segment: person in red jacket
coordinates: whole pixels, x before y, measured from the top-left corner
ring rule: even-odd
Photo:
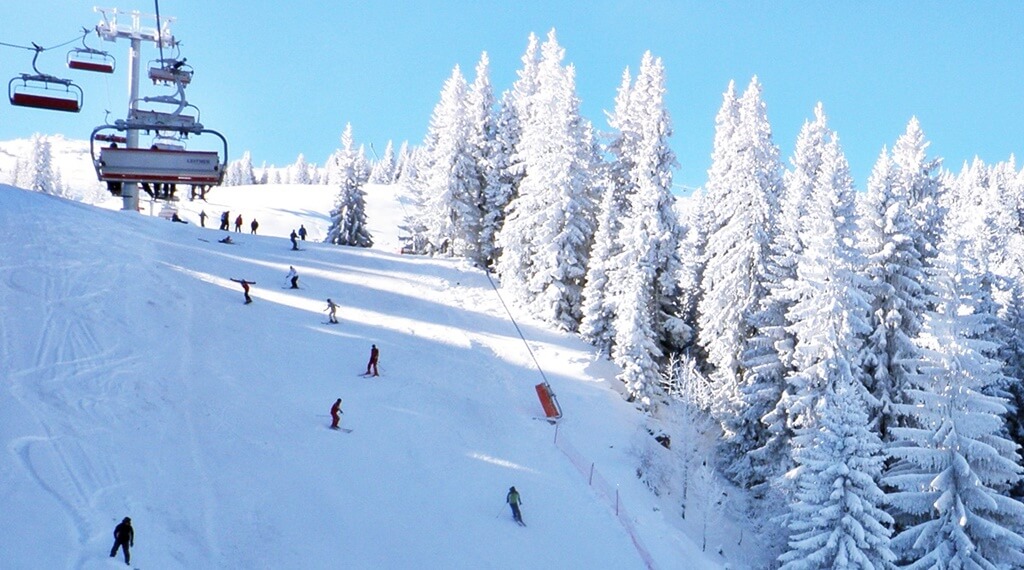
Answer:
[[[332,423],[331,426],[332,429],[339,429],[340,416],[343,412],[341,409],[342,399],[338,398],[331,408]]]
[[[244,279],[237,279],[231,278],[230,280],[240,284],[242,286],[245,299],[245,304],[253,303],[249,294],[250,288],[249,286],[257,283],[255,282],[250,282]]]
[[[379,351],[375,344],[371,345],[370,358],[367,365],[367,369],[365,375],[370,376],[372,371],[372,376],[379,376],[378,367]]]

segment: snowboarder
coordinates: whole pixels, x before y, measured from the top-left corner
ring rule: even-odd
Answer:
[[[290,269],[286,277],[289,281],[290,279],[291,289],[299,289],[298,283],[298,275],[294,267],[295,266],[290,266]]]
[[[336,316],[337,306],[329,297],[327,300],[327,308],[325,309],[329,314],[329,322],[336,324],[338,323]]]
[[[518,492],[513,485],[510,488],[506,498],[507,503],[510,505],[513,515],[514,520],[519,524],[525,526],[525,524],[522,519],[521,513],[519,508],[522,502]]]
[[[225,231],[230,231],[229,222],[229,211],[224,211],[221,216],[221,224],[219,229]]]
[[[378,365],[379,351],[375,344],[371,345],[370,357],[367,366],[366,376],[371,375],[371,368],[372,370],[372,376],[379,376],[378,369]]]
[[[251,234],[255,235],[259,226],[259,225],[258,221],[254,218],[251,223],[250,225],[251,229]]]
[[[230,235],[226,235],[223,239],[217,241],[220,243],[228,244],[232,244],[234,243]]]
[[[307,232],[307,231],[304,226],[305,225],[300,225],[300,227],[298,231],[298,236],[304,241],[306,240]]]
[[[131,523],[130,517],[125,517],[120,524],[115,527],[113,534],[115,541],[110,553],[111,558],[115,557],[119,547],[123,550],[126,565],[130,565],[130,554],[129,547],[134,547],[134,532]]]
[[[342,399],[338,398],[331,408],[332,423],[331,426],[332,429],[339,429],[340,415],[344,413],[341,409]]]
[[[239,233],[243,232],[242,231],[243,219],[241,215],[240,214],[236,217],[235,222],[235,231]]]
[[[207,215],[204,210],[202,210],[199,215],[200,220],[201,224],[201,227],[205,228],[205,220],[207,216]]]
[[[250,288],[249,286],[257,283],[255,282],[250,282],[244,279],[237,279],[231,278],[230,280],[235,282],[241,284],[244,294],[245,300],[245,304],[253,303],[249,294]]]
[[[292,244],[292,250],[297,250],[299,249],[297,245],[297,235],[295,230],[293,229],[290,235],[290,239]]]

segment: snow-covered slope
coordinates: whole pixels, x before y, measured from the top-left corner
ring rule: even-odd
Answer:
[[[216,243],[222,232],[119,211],[114,199],[103,209],[0,185],[0,440],[5,446],[0,458],[0,550],[5,568],[116,568],[108,556],[113,526],[130,515],[137,531],[132,563],[144,568],[716,568],[726,561],[687,538],[676,514],[660,510],[678,499],[655,498],[635,477],[637,438],[644,439],[643,418],[615,391],[614,370],[578,340],[523,319],[519,321],[566,414],[558,429],[544,421],[533,386],[543,380],[485,275],[460,261],[399,255],[396,224],[401,215],[401,195],[395,187],[368,187],[369,217],[378,244],[368,251],[308,242],[293,252],[285,235],[303,222],[313,237],[323,235],[334,191],[324,187],[247,187],[215,189],[208,203],[182,203],[180,212],[190,221],[204,208],[213,227],[223,209],[260,220],[260,235],[235,234],[236,246]],[[580,463],[594,462],[596,474],[618,491],[621,511],[580,472]],[[504,498],[511,484],[521,490],[527,529],[512,524]],[[381,347],[381,378],[362,378],[371,342]],[[329,430],[328,409],[340,396],[347,433]],[[328,296],[340,304],[340,325],[327,325],[324,310]],[[251,306],[231,277],[255,281]],[[299,271],[301,290],[284,289],[290,264]]]

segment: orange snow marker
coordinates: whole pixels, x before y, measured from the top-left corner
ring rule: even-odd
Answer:
[[[551,391],[549,385],[545,383],[536,384],[535,388],[543,408],[547,417],[551,419],[560,419],[561,415],[562,415],[554,395]]]

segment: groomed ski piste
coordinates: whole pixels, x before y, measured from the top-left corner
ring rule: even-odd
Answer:
[[[638,448],[648,444],[645,417],[619,394],[614,367],[576,337],[549,328],[512,309],[565,414],[557,427],[546,422],[534,386],[544,381],[485,274],[464,261],[399,254],[398,226],[408,204],[399,186],[367,186],[368,216],[376,246],[367,250],[322,244],[336,190],[328,186],[267,186],[214,188],[207,202],[182,202],[178,207],[188,225],[119,211],[119,198],[97,207],[0,185],[0,438],[5,446],[0,457],[0,567],[85,569],[126,567],[121,558],[108,558],[113,527],[129,515],[137,532],[131,567],[282,569],[534,568],[671,569],[757,568],[765,564],[755,539],[742,540],[725,513],[701,513],[693,500],[682,520],[677,496],[655,496],[636,476]],[[259,235],[231,233],[237,245],[221,245],[217,222],[222,211],[260,221]],[[504,496],[513,484],[522,493],[525,528],[514,524]],[[303,251],[291,251],[287,235],[301,223],[311,232]],[[363,377],[371,343],[380,347],[380,377]],[[336,398],[343,398],[342,433],[329,429],[329,409]],[[289,264],[299,271],[301,290],[283,290]],[[338,303],[339,325],[325,325],[327,297]],[[233,278],[255,281],[249,306]],[[700,533],[712,517],[705,552]],[[206,230],[197,226],[201,208],[208,214]]]

